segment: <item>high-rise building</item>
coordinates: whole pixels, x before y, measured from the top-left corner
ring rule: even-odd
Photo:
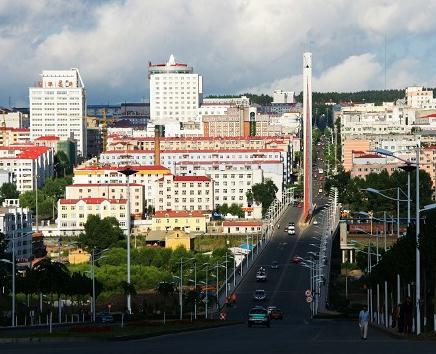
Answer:
[[[165,125],[167,133],[169,132],[168,126],[172,126],[177,132],[177,128],[182,131],[184,130],[184,125],[189,125],[197,120],[199,125],[196,129],[201,129],[200,125],[201,121],[198,117],[198,110],[202,101],[202,76],[198,74],[193,73],[193,68],[185,64],[177,63],[172,54],[166,64],[149,64],[150,96],[150,117],[152,125]]]
[[[70,138],[76,140],[79,155],[86,157],[86,93],[84,84],[78,69],[73,68],[69,70],[57,70],[43,71],[41,75],[41,80],[37,83],[36,87],[29,88],[30,111],[30,127],[32,140],[39,137],[48,135],[57,136],[63,140]]]

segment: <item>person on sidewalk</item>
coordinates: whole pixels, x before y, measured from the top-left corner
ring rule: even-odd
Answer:
[[[361,339],[367,340],[367,336],[369,317],[369,313],[366,305],[365,304],[359,314],[359,324],[361,336]]]
[[[407,297],[405,302],[401,311],[403,311],[404,315],[404,334],[410,334],[412,333],[413,315],[413,306],[412,301],[410,297]]]
[[[393,307],[392,312],[392,323],[391,327],[394,328],[398,326],[399,327],[400,309],[400,304],[396,305],[398,306]]]

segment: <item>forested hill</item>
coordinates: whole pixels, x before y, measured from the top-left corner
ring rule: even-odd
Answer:
[[[313,98],[312,96],[313,105],[319,106],[329,102],[339,103],[347,102],[364,103],[362,102],[374,103],[379,106],[384,102],[391,102],[405,98],[405,90],[392,89],[390,90],[371,90],[352,92],[313,92]],[[269,105],[273,100],[271,96],[264,94],[260,95],[245,93],[244,95],[250,98],[250,102],[262,105]],[[239,97],[242,95],[226,95],[218,96],[210,95],[209,98],[218,98]],[[296,98],[297,102],[302,102],[302,92]],[[434,96],[436,96],[436,88],[433,88]]]

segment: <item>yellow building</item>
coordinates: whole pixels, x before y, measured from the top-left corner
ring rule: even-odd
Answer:
[[[87,198],[81,199],[58,199],[58,219],[57,219],[59,235],[70,235],[72,236],[80,234],[84,229],[84,225],[87,220],[89,215],[99,215],[101,219],[108,217],[115,217],[118,221],[121,229],[126,230],[127,228],[127,199]]]
[[[194,248],[194,237],[191,235],[181,230],[176,230],[169,232],[165,237],[165,247],[167,248],[176,249],[181,246],[185,248],[186,250],[190,250]]]
[[[90,258],[90,254],[84,250],[79,248],[80,249],[73,250],[69,252],[68,258],[68,262],[71,264],[79,264],[89,262]]]
[[[207,216],[200,211],[178,211],[168,210],[166,211],[156,211],[152,219],[152,231],[163,231],[182,230],[188,233],[191,232],[201,233],[202,232],[206,232],[206,222]]]

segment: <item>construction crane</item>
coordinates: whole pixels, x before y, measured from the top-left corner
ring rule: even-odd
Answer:
[[[107,118],[107,109],[102,107],[101,111],[102,113],[102,117],[91,116],[87,116],[94,121],[101,127],[102,141],[102,146],[103,152],[107,151],[108,130],[108,128],[109,124],[113,123],[115,119],[111,118]]]

